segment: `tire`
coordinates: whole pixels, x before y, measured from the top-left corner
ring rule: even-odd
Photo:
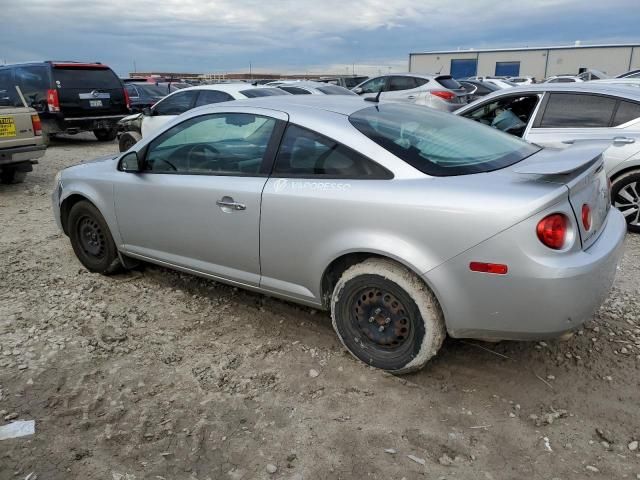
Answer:
[[[640,171],[636,170],[624,174],[613,181],[611,193],[612,204],[622,212],[627,222],[628,231],[636,233],[640,233]]]
[[[67,222],[67,226],[72,247],[79,260],[88,271],[107,275],[117,272],[121,267],[117,249],[105,220],[96,207],[87,201],[80,201],[71,208]]]
[[[369,259],[347,269],[336,284],[331,299],[331,314],[334,328],[340,340],[348,351],[356,358],[374,367],[397,374],[406,373],[420,369],[437,353],[446,335],[444,317],[437,301],[425,283],[416,275],[402,266],[386,259]]]
[[[141,135],[136,132],[125,132],[120,135],[119,142],[119,151],[124,152],[130,149],[134,145],[142,138]]]
[[[115,129],[97,129],[93,131],[94,134],[98,140],[99,141],[114,141],[117,136],[117,129],[113,128]]]
[[[19,171],[14,168],[6,168],[0,172],[0,183],[5,184],[16,184],[25,182],[27,172]]]

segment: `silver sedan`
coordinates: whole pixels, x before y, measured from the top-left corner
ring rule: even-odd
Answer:
[[[600,144],[578,144],[566,150],[544,149],[472,121],[419,106],[365,101],[360,98],[309,96],[233,101],[188,111],[123,153],[64,169],[58,176],[52,202],[58,226],[68,235],[78,259],[88,270],[107,274],[146,261],[331,311],[334,327],[343,344],[355,357],[377,368],[400,373],[419,369],[437,352],[446,336],[525,340],[556,336],[580,326],[596,310],[612,285],[625,234],[625,218],[610,203]]]

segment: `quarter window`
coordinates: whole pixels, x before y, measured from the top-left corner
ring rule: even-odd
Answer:
[[[275,163],[274,174],[278,176],[316,177],[335,178],[389,178],[391,174],[387,170],[363,156],[327,137],[295,125],[289,125],[286,130]]]
[[[198,92],[194,90],[189,90],[191,91],[180,92],[170,96],[157,104],[154,108],[155,115],[179,115],[192,108],[196,96]]]
[[[632,102],[624,101],[620,101],[614,120],[613,126],[618,126],[633,120],[640,118],[640,105]]]
[[[616,100],[614,98],[592,95],[564,93],[552,93],[547,104],[546,108],[540,123],[540,127],[547,128],[578,128],[609,127],[616,104]]]
[[[157,173],[170,173],[251,176],[258,175],[275,125],[276,119],[251,114],[237,113],[224,113],[201,116],[189,119],[171,128],[155,139],[149,146],[145,166],[146,171]]]

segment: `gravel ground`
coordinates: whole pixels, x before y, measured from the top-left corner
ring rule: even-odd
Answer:
[[[440,353],[422,372],[398,378],[369,368],[353,360],[339,345],[327,314],[153,266],[109,278],[86,272],[75,258],[67,238],[56,230],[48,198],[56,171],[83,159],[117,151],[117,143],[98,143],[88,135],[57,139],[24,184],[0,187],[0,426],[13,419],[36,420],[34,436],[0,441],[0,479],[252,479],[529,479],[640,478],[640,294],[640,235],[627,235],[625,254],[614,290],[600,311],[570,341],[484,343],[448,339]]]

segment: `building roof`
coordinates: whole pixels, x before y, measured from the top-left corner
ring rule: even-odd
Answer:
[[[636,47],[640,48],[640,43],[633,43],[631,44],[596,44],[588,45],[578,44],[562,46],[519,47],[500,48],[470,49],[447,50],[437,51],[418,52],[410,53],[409,55],[446,54],[478,53],[525,51],[557,50],[570,49],[612,48],[631,48]]]

